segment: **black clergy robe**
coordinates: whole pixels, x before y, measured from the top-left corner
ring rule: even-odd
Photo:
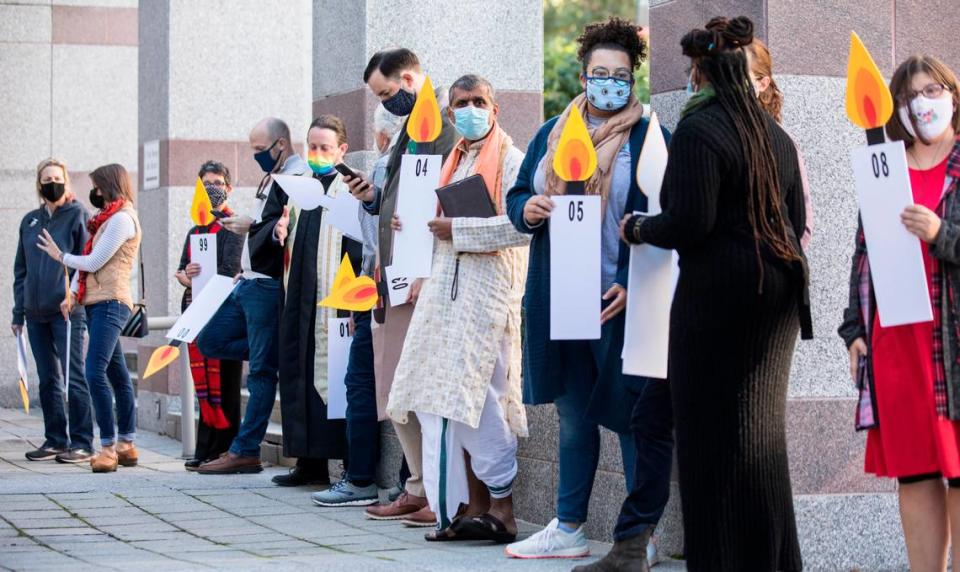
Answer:
[[[290,234],[297,233],[289,259],[289,272],[283,298],[279,323],[279,389],[280,393],[284,456],[302,459],[346,459],[347,451],[345,419],[327,420],[327,408],[314,386],[314,370],[316,343],[314,332],[317,313],[318,246],[323,209],[319,207],[311,211],[299,211]],[[288,201],[288,196],[275,184],[264,209],[261,235],[268,230],[271,237],[275,225]],[[283,260],[286,251],[275,241],[259,241],[255,252],[251,254],[252,259],[269,256],[276,260]],[[359,273],[362,245],[345,237],[341,251],[348,251],[355,270]],[[336,175],[319,177],[326,191]]]

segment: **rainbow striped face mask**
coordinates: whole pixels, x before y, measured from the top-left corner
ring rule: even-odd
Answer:
[[[308,164],[316,175],[321,176],[330,174],[334,169],[334,160],[332,156],[324,156],[319,151],[311,150],[308,154]]]

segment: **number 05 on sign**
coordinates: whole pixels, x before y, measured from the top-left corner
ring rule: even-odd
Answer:
[[[550,297],[551,340],[580,340],[599,339],[601,332],[600,316],[601,312],[601,197],[596,195],[553,196],[555,207],[549,220],[550,246]]]

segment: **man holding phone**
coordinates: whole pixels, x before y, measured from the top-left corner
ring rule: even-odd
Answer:
[[[370,60],[364,72],[364,81],[370,90],[379,97],[386,110],[397,116],[409,115],[426,78],[416,55],[407,48],[395,48],[376,53]],[[408,524],[429,526],[436,522],[436,518],[428,507],[422,479],[421,446],[421,430],[414,414],[406,424],[393,424],[411,472],[405,486],[405,492],[390,505],[370,507],[367,511],[368,518],[382,520],[405,520]],[[364,207],[370,214],[379,215],[378,242],[380,292],[386,292],[383,268],[391,265],[393,232],[391,221],[395,210],[400,171],[401,157],[408,152],[410,139],[404,124],[388,161],[387,176],[381,193],[376,193],[368,181],[358,176],[347,180],[351,193],[364,203]],[[386,400],[413,311],[411,303],[395,307],[386,304],[382,325],[374,330],[374,348],[381,348],[376,360],[377,406],[380,419],[385,419]],[[422,153],[447,156],[452,149],[456,136],[453,126],[446,117],[442,117],[442,132],[433,143],[418,146]]]

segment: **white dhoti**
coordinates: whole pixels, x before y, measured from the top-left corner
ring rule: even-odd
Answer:
[[[478,427],[473,428],[466,424],[435,415],[417,412],[422,428],[423,479],[430,508],[437,515],[439,528],[443,529],[450,525],[461,503],[467,504],[469,497],[464,451],[470,454],[472,471],[487,487],[492,498],[506,498],[512,494],[512,488],[517,472],[517,439],[507,423],[501,401],[507,393],[507,357],[509,353],[509,338],[505,337],[486,396]]]

